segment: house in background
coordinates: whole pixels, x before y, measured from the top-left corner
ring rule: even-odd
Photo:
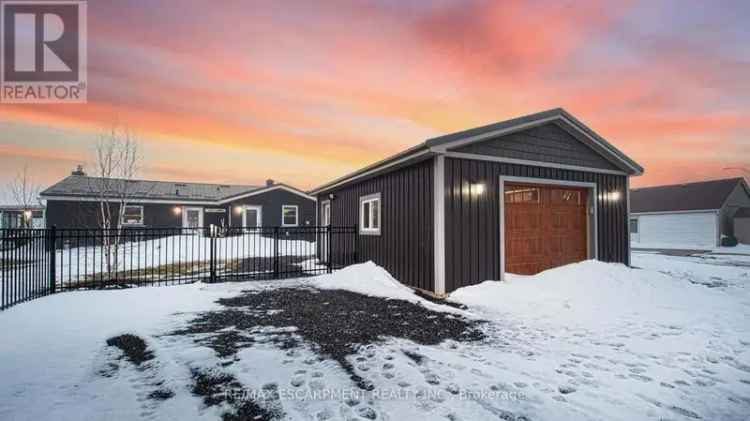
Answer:
[[[131,227],[186,228],[209,227],[213,225],[220,227],[294,227],[314,224],[316,211],[315,198],[293,187],[268,180],[264,186],[211,184],[136,180],[115,180],[86,176],[79,168],[66,178],[43,191],[39,196],[47,201],[46,226],[61,228],[98,228],[101,222],[100,205],[102,197],[109,201],[115,216],[119,210],[119,195],[107,190],[113,185],[126,185],[127,198],[122,225]]]
[[[630,229],[633,246],[664,245],[703,247],[714,247],[720,244],[722,236],[734,236],[747,243],[750,234],[744,222],[736,223],[736,219],[740,219],[750,211],[750,189],[743,178],[731,178],[699,182],[634,189],[631,193],[631,206]]]
[[[587,259],[629,264],[628,209],[629,177],[644,173],[640,166],[563,109],[555,109],[431,139],[400,153],[312,190],[318,198],[320,225],[357,226],[361,234],[357,246],[358,260],[371,260],[385,268],[400,281],[416,289],[442,296],[460,287],[503,278],[505,272],[531,274],[553,267]]]
[[[29,206],[27,207],[11,205],[9,206],[0,206],[0,229],[27,228],[45,228],[45,208],[42,206]]]
[[[735,235],[739,242],[745,244],[750,244],[750,207],[746,207],[739,210],[735,215],[734,219],[734,223]]]

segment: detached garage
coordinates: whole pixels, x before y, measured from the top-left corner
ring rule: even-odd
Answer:
[[[640,166],[563,109],[554,109],[430,139],[396,155],[323,185],[312,192],[318,199],[321,223],[337,226],[358,225],[360,235],[356,244],[356,256],[361,261],[371,260],[382,266],[403,283],[440,297],[461,287],[489,280],[503,279],[505,273],[534,274],[553,267],[589,259],[629,264],[628,209],[628,177],[644,172]]]
[[[736,226],[735,219],[741,216],[750,206],[750,191],[746,182],[741,177],[683,184],[634,189],[631,193],[631,209],[630,226],[631,240],[634,247],[693,248],[711,248],[719,245],[722,236],[736,236],[741,242],[744,233],[742,223]]]

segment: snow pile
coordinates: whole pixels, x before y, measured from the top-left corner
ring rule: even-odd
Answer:
[[[567,326],[572,325],[589,328],[626,323],[630,319],[647,316],[652,320],[681,325],[688,323],[709,323],[711,318],[719,316],[729,323],[735,322],[738,314],[743,314],[742,304],[729,298],[726,292],[708,288],[654,271],[632,269],[620,264],[611,264],[594,261],[586,261],[549,270],[533,276],[506,275],[507,282],[487,281],[481,284],[462,288],[452,293],[449,299],[470,306],[477,306],[494,313],[507,313],[524,320],[539,320]],[[701,308],[703,312],[695,312],[694,308]],[[654,259],[664,260],[662,256]]]
[[[315,288],[330,290],[336,289],[345,290],[365,295],[384,298],[399,299],[414,302],[422,302],[426,301],[416,295],[414,291],[397,281],[383,268],[370,261],[365,263],[353,265],[332,273],[314,278],[311,283]]]

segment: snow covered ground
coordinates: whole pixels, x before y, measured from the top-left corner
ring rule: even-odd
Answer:
[[[631,244],[631,248],[636,249],[663,249],[686,250],[703,250],[715,253],[739,253],[750,254],[750,245],[746,244],[739,244],[734,247],[710,246],[696,244],[664,243],[642,243],[633,241]]]
[[[317,278],[298,280],[74,292],[44,298],[0,312],[0,330],[6,334],[0,348],[0,420],[146,419],[220,419],[226,405],[211,406],[191,388],[194,370],[221,370],[252,391],[274,391],[258,401],[286,419],[367,419],[390,420],[433,419],[466,420],[642,420],[746,420],[750,410],[750,268],[732,261],[635,253],[633,270],[620,265],[586,262],[548,271],[532,277],[510,276],[507,282],[488,282],[456,291],[449,299],[469,307],[463,310],[419,299],[374,264],[359,265]],[[375,386],[370,392],[356,388],[339,362],[321,356],[310,344],[285,349],[271,339],[282,330],[294,332],[294,327],[266,328],[245,332],[255,343],[227,358],[185,336],[168,335],[202,312],[220,310],[219,297],[235,297],[244,290],[269,291],[287,287],[315,292],[343,288],[374,297],[406,300],[450,317],[488,321],[480,326],[487,338],[478,342],[445,341],[436,345],[423,345],[397,337],[366,345],[348,358],[357,374]],[[120,350],[106,345],[108,337],[130,332],[144,338],[155,359],[140,367],[121,359]],[[155,389],[171,390],[172,398],[152,399]],[[387,314],[400,321],[401,314]]]

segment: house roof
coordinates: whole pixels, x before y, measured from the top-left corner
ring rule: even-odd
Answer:
[[[731,178],[698,182],[633,189],[630,194],[630,213],[660,212],[702,210],[714,210],[721,209],[729,196],[738,184],[743,184],[747,190],[743,178]]]
[[[0,205],[0,211],[4,211],[9,212],[15,211],[19,212],[29,210],[36,211],[45,209],[44,206],[38,205],[32,205],[24,207],[25,206],[19,205]]]
[[[142,180],[128,180],[77,175],[71,175],[40,193],[41,197],[47,199],[57,197],[62,197],[71,199],[80,198],[98,198],[102,194],[108,198],[118,198],[118,191],[127,191],[128,200],[135,201],[140,200],[144,201],[148,200],[182,202],[223,202],[276,189],[283,189],[310,198],[306,193],[284,184],[274,184],[270,186],[238,185]]]
[[[447,152],[449,148],[462,144],[483,140],[489,136],[505,134],[556,121],[568,126],[581,134],[581,139],[607,158],[628,174],[639,175],[643,173],[643,168],[562,108],[556,108],[484,126],[474,128],[428,139],[406,150],[327,183],[312,190],[311,195],[323,192],[338,185],[353,181],[394,165],[425,158]]]

